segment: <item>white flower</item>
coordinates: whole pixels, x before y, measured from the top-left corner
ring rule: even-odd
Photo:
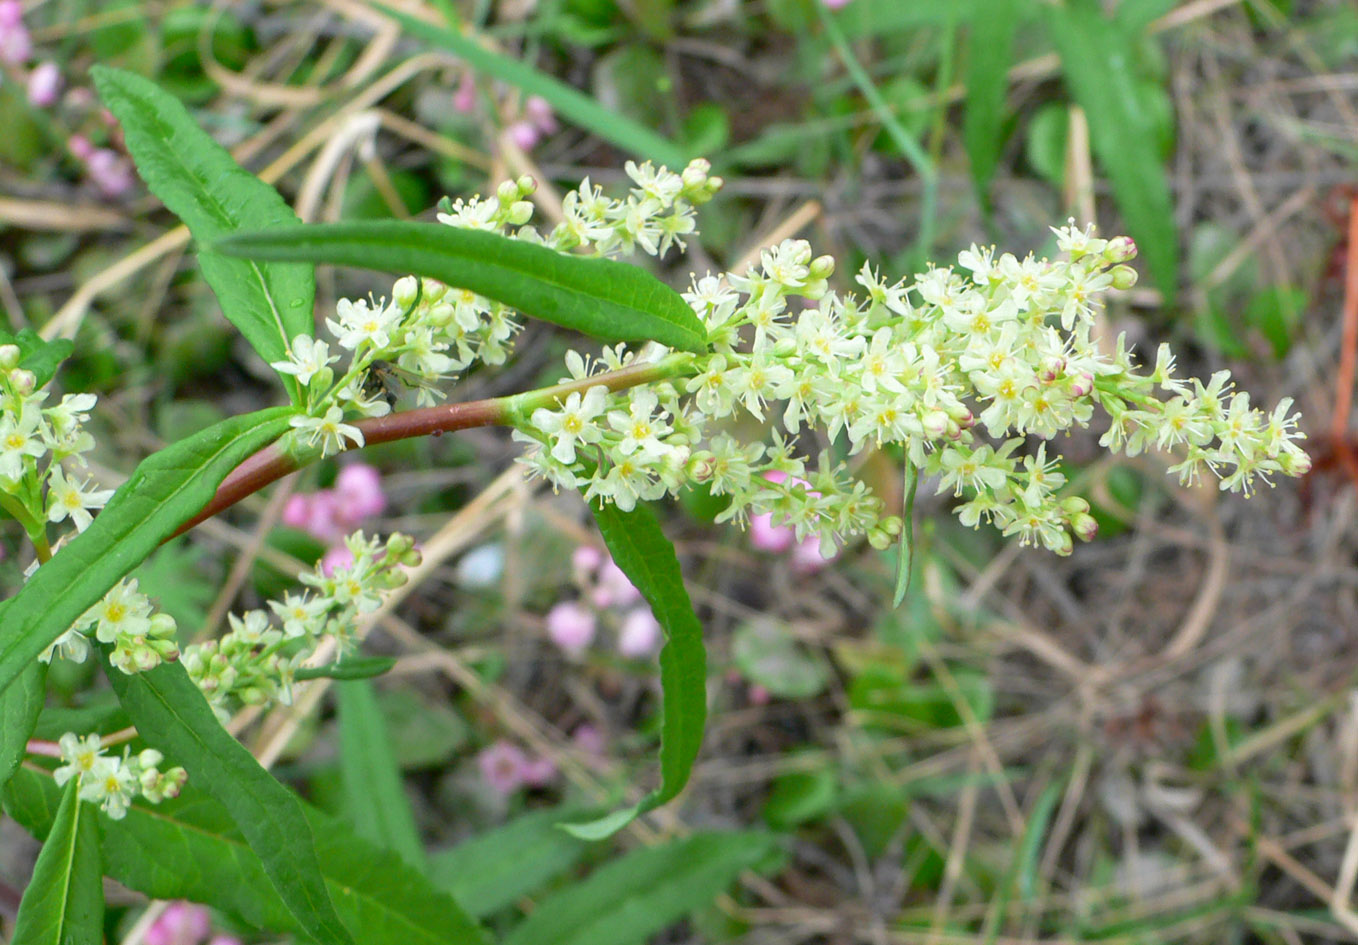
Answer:
[[[643,388],[632,391],[627,411],[611,411],[607,417],[609,425],[623,435],[615,451],[625,457],[637,453],[640,463],[649,463],[663,456],[669,450],[660,440],[670,432],[670,425],[663,419],[664,413],[659,417],[655,416],[658,405],[658,398],[652,390]]]
[[[72,777],[89,775],[100,767],[100,763],[115,760],[102,757],[104,751],[99,734],[91,734],[81,738],[70,731],[61,736],[58,742],[62,758],[66,763],[53,771],[54,780],[57,786],[62,786]]]
[[[90,489],[87,481],[83,486],[67,479],[61,465],[53,464],[48,473],[47,518],[50,523],[59,523],[69,516],[78,531],[83,531],[93,520],[88,510],[102,508],[115,491]]]
[[[339,407],[331,405],[323,416],[318,417],[309,415],[295,416],[290,420],[290,425],[313,446],[320,442],[323,455],[329,456],[343,451],[350,446],[361,447],[365,444],[361,430],[355,426],[343,422],[343,413]]]
[[[283,622],[283,633],[285,637],[291,639],[319,632],[319,626],[330,605],[325,599],[304,594],[298,595],[289,593],[280,601],[270,601],[269,606]]]
[[[48,452],[41,426],[41,416],[38,409],[26,404],[21,408],[18,418],[9,413],[0,419],[0,479],[17,482],[24,476],[25,458],[37,458]]]
[[[336,306],[339,322],[327,318],[326,324],[332,334],[336,336],[339,346],[349,350],[357,350],[359,346],[365,343],[377,350],[385,349],[390,343],[391,337],[390,332],[402,312],[393,305],[371,304],[365,300],[340,299]]]
[[[670,206],[679,195],[683,188],[683,182],[681,177],[663,167],[656,168],[649,160],[639,166],[634,161],[627,161],[624,166],[625,173],[634,181],[645,196],[655,200],[664,206]]]
[[[138,592],[138,581],[134,578],[122,580],[88,611],[83,620],[96,623],[95,636],[101,643],[113,643],[121,637],[144,636],[151,630],[151,606],[146,596]]]
[[[606,404],[607,388],[600,385],[589,388],[582,399],[579,392],[571,392],[558,412],[543,407],[534,411],[531,418],[532,425],[552,438],[551,456],[562,464],[570,465],[575,463],[577,445],[598,443],[602,434],[594,420],[602,413]]]
[[[310,335],[300,335],[293,339],[287,360],[270,363],[272,368],[281,373],[295,376],[302,386],[308,386],[312,378],[322,371],[330,364],[338,360],[338,356],[330,356],[327,343],[314,340]]]

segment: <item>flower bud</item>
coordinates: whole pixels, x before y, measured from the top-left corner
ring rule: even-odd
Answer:
[[[1312,468],[1312,460],[1308,454],[1299,450],[1289,450],[1283,452],[1277,459],[1284,474],[1291,477],[1305,476]]]
[[[163,760],[163,754],[154,748],[149,748],[140,752],[137,756],[137,762],[140,767],[144,769],[156,768]]]
[[[515,182],[519,197],[524,198],[536,192],[538,186],[535,178],[526,174],[519,177]]]
[[[808,274],[810,279],[818,281],[828,279],[835,271],[835,259],[829,255],[823,255],[811,260],[808,269]]]
[[[31,393],[36,385],[36,379],[33,373],[24,369],[13,369],[10,374],[10,381],[16,392],[22,396]]]
[[[1051,356],[1043,359],[1039,367],[1038,375],[1040,380],[1048,384],[1054,382],[1063,372],[1065,368],[1065,360],[1060,357]]]
[[[1090,394],[1093,389],[1094,383],[1094,379],[1092,375],[1087,372],[1082,372],[1071,376],[1068,381],[1068,392],[1071,397],[1078,398],[1084,397]]]
[[[945,411],[937,409],[932,409],[925,412],[921,420],[923,431],[930,439],[938,439],[947,435],[951,419]]]
[[[519,191],[517,182],[513,181],[502,181],[497,188],[496,195],[498,200],[502,207],[507,207],[519,200]]]
[[[0,345],[0,369],[7,371],[12,370],[17,367],[21,356],[21,352],[18,346],[13,344]]]
[[[1073,542],[1069,533],[1062,531],[1057,534],[1049,548],[1055,553],[1060,556],[1067,556],[1071,554],[1073,550]]]
[[[893,545],[893,538],[879,526],[870,529],[867,535],[867,539],[871,547],[878,551],[886,551]]]
[[[419,295],[419,282],[414,276],[405,276],[398,279],[393,286],[393,301],[402,308],[408,308],[412,306]]]
[[[1083,541],[1091,541],[1097,535],[1098,527],[1097,521],[1090,515],[1086,513],[1079,513],[1071,517],[1071,526],[1073,533]]]
[[[1060,507],[1067,517],[1072,517],[1076,515],[1088,513],[1090,507],[1088,502],[1084,498],[1077,496],[1070,496],[1061,501]]]
[[[150,619],[150,627],[149,632],[152,637],[170,637],[175,634],[177,627],[175,619],[169,614],[162,612],[157,612]]]
[[[1136,244],[1130,237],[1122,236],[1110,239],[1102,254],[1109,262],[1114,264],[1127,262],[1136,257],[1138,252]]]
[[[1128,266],[1124,265],[1117,265],[1110,272],[1113,287],[1120,290],[1124,290],[1132,288],[1137,283],[1137,274],[1135,270]]]
[[[513,225],[521,225],[525,224],[532,218],[534,211],[534,205],[529,201],[517,201],[510,206],[507,218],[507,222]]]
[[[691,455],[687,468],[687,474],[692,481],[700,483],[709,481],[715,473],[716,459],[715,455],[709,451],[700,451]]]
[[[431,303],[436,302],[443,298],[446,294],[449,286],[437,280],[426,278],[422,280],[423,294],[423,298]]]

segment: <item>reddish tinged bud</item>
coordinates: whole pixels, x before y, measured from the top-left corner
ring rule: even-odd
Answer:
[[[1080,513],[1073,516],[1070,521],[1073,533],[1083,541],[1091,541],[1097,535],[1098,527],[1097,521],[1090,515],[1086,513]]]
[[[1124,265],[1120,265],[1113,268],[1110,272],[1113,288],[1121,290],[1126,290],[1131,288],[1136,284],[1138,277],[1136,271],[1129,266]]]
[[[1130,237],[1121,236],[1109,240],[1103,254],[1108,261],[1115,264],[1124,263],[1136,257],[1138,252],[1136,244]]]

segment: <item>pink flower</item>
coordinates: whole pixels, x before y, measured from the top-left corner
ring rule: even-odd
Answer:
[[[45,108],[54,105],[58,98],[62,83],[62,77],[58,66],[53,61],[46,61],[35,67],[29,75],[27,87],[28,101],[35,107]]]
[[[787,526],[776,526],[772,524],[772,516],[769,512],[750,516],[750,535],[751,543],[756,549],[776,554],[781,554],[789,550],[795,541],[795,530]]]
[[[335,483],[336,517],[344,525],[354,525],[367,518],[379,515],[386,509],[387,501],[381,486],[381,475],[377,469],[365,463],[357,462],[342,466]]]
[[[619,634],[618,649],[621,655],[630,659],[639,659],[652,656],[660,647],[662,640],[662,629],[649,609],[643,606],[630,611],[623,619]]]
[[[572,734],[572,738],[578,750],[590,755],[602,756],[605,748],[605,741],[601,732],[594,726],[588,723],[583,723],[576,728]]]
[[[145,945],[197,945],[210,933],[210,917],[207,908],[183,901],[177,901],[169,904],[158,918],[146,931],[143,938]]]
[[[304,530],[308,527],[311,515],[312,497],[305,493],[295,493],[288,498],[281,515],[281,520],[284,525],[295,529]]]
[[[594,545],[582,544],[574,549],[571,558],[572,573],[576,581],[583,584],[589,581],[595,574],[603,562],[603,555]]]
[[[243,945],[238,938],[225,934],[216,934],[208,943],[208,945]]]
[[[620,568],[610,559],[603,564],[598,574],[598,582],[591,595],[592,602],[599,607],[625,607],[640,600],[642,596]]]
[[[825,6],[832,10],[836,10],[843,9],[852,0],[823,0]]]
[[[537,131],[544,135],[555,133],[559,128],[550,104],[540,96],[534,95],[528,97],[524,104],[524,116],[533,126]]]
[[[124,157],[109,149],[96,149],[86,160],[87,170],[91,179],[107,197],[120,196],[130,190],[134,180],[130,164]]]
[[[800,573],[807,574],[818,571],[837,558],[837,552],[828,557],[821,556],[819,537],[813,534],[806,537],[794,547],[791,556],[791,561],[794,569]]]
[[[771,700],[771,694],[767,688],[762,685],[757,683],[752,683],[747,690],[747,697],[750,704],[754,706],[763,706],[768,705]]]
[[[549,758],[537,757],[525,761],[521,769],[522,780],[526,786],[537,788],[545,787],[555,779],[558,773],[557,767]]]
[[[525,784],[525,768],[528,762],[525,753],[516,746],[504,740],[498,740],[480,752],[477,757],[477,763],[484,779],[497,793],[507,796]]]
[[[578,657],[593,641],[597,626],[597,619],[594,613],[577,602],[569,601],[556,604],[548,613],[545,619],[548,637],[569,656]]]
[[[469,114],[474,110],[476,99],[476,90],[472,74],[469,70],[463,72],[456,91],[453,97],[453,108],[461,114]]]
[[[89,157],[94,153],[94,147],[90,141],[82,135],[74,134],[68,140],[68,147],[71,153],[77,158],[82,161],[88,161]]]
[[[322,572],[326,577],[333,577],[337,570],[348,568],[354,564],[356,559],[347,546],[340,544],[328,549],[323,556],[320,564]]]
[[[506,133],[510,141],[521,150],[528,151],[535,147],[540,137],[540,132],[531,121],[521,120],[513,123],[506,128]]]
[[[0,29],[11,29],[21,25],[22,21],[23,7],[21,0],[0,0]]]
[[[0,63],[12,65],[21,65],[29,59],[32,53],[32,43],[30,34],[24,25],[20,22],[10,26],[0,25]]]

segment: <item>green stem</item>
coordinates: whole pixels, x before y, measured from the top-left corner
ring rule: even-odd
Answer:
[[[33,516],[27,506],[8,493],[0,492],[0,506],[22,525],[34,547],[40,562],[45,562],[51,558],[52,554],[46,531],[45,522],[41,521]]]

